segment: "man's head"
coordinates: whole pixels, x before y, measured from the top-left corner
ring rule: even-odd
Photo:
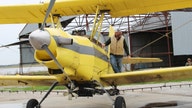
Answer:
[[[118,29],[115,33],[115,36],[117,40],[121,38],[122,34],[123,33],[119,30]]]

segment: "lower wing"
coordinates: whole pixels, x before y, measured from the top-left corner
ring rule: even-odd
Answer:
[[[101,82],[102,80],[104,84],[109,85],[117,85],[130,84],[135,83],[152,82],[157,82],[168,81],[180,79],[182,80],[190,78],[192,78],[192,66],[184,66],[182,67],[176,67],[168,68],[150,69],[142,70],[138,71],[126,72],[110,74],[106,74],[101,76]]]
[[[0,78],[0,85],[3,86],[9,86],[24,85],[46,85],[44,86],[48,85],[50,86],[52,84],[56,81],[57,81],[57,78],[54,76],[31,76],[27,75],[29,76],[25,75],[1,75]]]

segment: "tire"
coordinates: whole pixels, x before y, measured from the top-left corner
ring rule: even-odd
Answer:
[[[38,101],[35,99],[30,99],[27,103],[26,108],[39,108],[41,107],[37,105],[39,104]]]
[[[115,100],[114,104],[114,108],[126,108],[126,104],[124,98],[122,96],[118,96]]]

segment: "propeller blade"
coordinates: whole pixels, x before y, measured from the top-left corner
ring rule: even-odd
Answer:
[[[69,94],[68,96],[68,100],[72,100],[72,96],[73,98],[72,94]]]
[[[44,27],[47,19],[55,3],[55,0],[51,0],[49,4],[49,6],[46,13],[44,20],[40,29],[40,30],[44,30]]]
[[[6,47],[18,45],[25,44],[29,43],[29,40],[24,40],[22,41],[21,41],[9,44],[0,46],[0,49],[2,47]]]
[[[79,95],[75,93],[74,90],[68,90],[68,100],[72,100],[72,96],[73,97],[77,98],[78,96]]]

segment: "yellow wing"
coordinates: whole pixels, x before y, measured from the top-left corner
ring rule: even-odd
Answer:
[[[158,62],[162,62],[163,60],[159,58],[148,58],[136,57],[126,58],[128,57],[123,57],[122,62],[124,64],[132,64],[143,63],[147,63]]]
[[[150,0],[56,0],[56,2],[53,8],[51,13],[56,15],[65,16],[75,15],[86,14],[92,14],[96,12],[96,7],[100,6],[100,10],[107,10],[112,17],[118,17],[139,14],[162,11],[175,9],[186,8],[191,7],[192,1],[192,0],[156,0],[158,1]],[[0,23],[2,24],[17,23],[34,23],[43,22],[44,16],[50,0],[46,0],[48,1],[44,3],[24,5],[23,4],[19,5],[5,6],[0,6]]]
[[[104,81],[102,82],[108,85],[114,84],[118,85],[127,84],[137,83],[148,82],[157,82],[168,81],[177,79],[183,79],[192,78],[192,66],[186,66],[184,67],[179,67],[156,69],[148,69],[140,71],[129,72],[125,72],[112,74],[106,74],[101,76],[101,80]]]
[[[21,75],[23,76],[19,75],[1,75],[0,78],[0,86],[8,86],[15,85],[13,86],[18,85],[27,85],[25,86],[30,85],[42,85],[46,86],[47,85],[49,86],[53,84],[53,82],[57,81],[56,77],[54,76],[29,76]]]

